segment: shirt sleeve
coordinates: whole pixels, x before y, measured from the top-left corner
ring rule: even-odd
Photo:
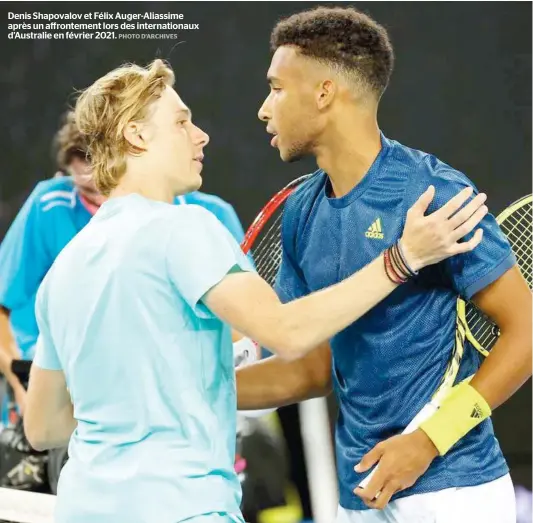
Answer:
[[[36,343],[35,350],[35,355],[33,361],[34,364],[43,369],[50,370],[62,370],[62,368],[57,351],[51,336],[47,315],[46,292],[45,284],[43,284],[39,290],[36,301],[36,317],[39,330],[39,336]]]
[[[280,266],[275,283],[274,288],[281,302],[286,303],[305,296],[310,293],[301,269],[297,261],[297,254],[296,249],[298,234],[296,217],[288,200],[283,216],[281,229],[282,257]]]
[[[197,205],[188,205],[175,208],[175,218],[169,243],[167,247],[166,260],[167,268],[170,279],[180,294],[198,316],[206,318],[215,317],[201,301],[206,293],[232,271],[255,271],[231,234],[212,213]]]
[[[498,279],[515,264],[516,260],[509,243],[493,215],[489,213],[483,219],[477,228],[481,227],[483,231],[483,238],[480,244],[472,251],[451,257],[441,262],[443,272],[446,283],[450,286],[462,297],[469,300],[477,293]],[[433,212],[442,206],[462,190],[470,185],[474,190],[474,196],[478,194],[478,190],[470,180],[460,173],[452,170],[442,173],[426,185],[431,183],[435,186],[436,194],[428,212]],[[422,187],[418,191],[420,195],[428,187]],[[464,239],[468,240],[473,236],[474,231]]]
[[[37,190],[35,190],[22,207],[6,235],[0,247],[0,304],[10,310],[17,309],[25,305],[30,299],[34,297],[41,282],[53,262],[46,244],[47,233],[42,212],[40,210]]]

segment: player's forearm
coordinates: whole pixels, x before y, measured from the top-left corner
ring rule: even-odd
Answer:
[[[251,410],[278,407],[295,403],[308,399],[327,395],[331,390],[331,354],[329,343],[324,343],[310,353],[298,360],[288,361],[276,356],[271,357],[247,366],[237,369],[237,393],[238,409],[243,410]]]
[[[471,381],[466,380],[453,387],[443,400],[438,410],[419,426],[433,443],[441,456],[445,455],[454,445],[480,423],[490,416],[492,411],[508,399],[531,375],[531,307],[529,307],[529,320],[525,321],[525,316],[513,326],[507,325],[502,331],[501,337]],[[527,324],[529,333],[524,332]]]
[[[286,359],[298,358],[347,327],[361,317],[399,286],[389,280],[384,269],[383,255],[341,283],[281,306],[277,321],[272,323],[270,332],[273,343],[268,347]]]
[[[251,410],[272,408],[285,406],[316,397],[327,395],[330,391],[330,382],[319,382],[300,368],[299,361],[287,361],[275,356],[236,370],[237,372],[237,404],[239,410]]]
[[[6,378],[9,384],[14,388],[21,385],[18,379],[11,370],[11,366],[13,359],[20,359],[21,356],[12,334],[9,318],[9,311],[0,306],[0,371]]]
[[[9,354],[0,346],[0,373],[4,375],[8,383],[14,388],[21,385],[16,375],[12,372],[11,368],[13,357]]]
[[[12,332],[10,322],[10,312],[6,309],[0,305],[0,347],[6,354],[10,355],[12,359],[20,359],[21,355],[14,338]]]
[[[527,311],[515,311],[520,316],[514,325],[502,330],[500,337],[489,355],[485,360],[470,383],[481,395],[493,410],[499,406],[512,396],[532,375],[532,330],[531,307]]]
[[[31,407],[31,403],[29,401],[24,418],[24,428],[26,436],[32,447],[38,451],[43,451],[66,446],[77,426],[77,422],[74,418],[72,405],[67,406],[62,409],[53,415],[44,417],[42,411],[37,411]]]
[[[293,404],[313,398],[328,395],[329,389],[319,389],[308,383],[302,383],[297,380],[285,381],[286,375],[280,376],[274,368],[260,370],[256,368],[263,365],[259,362],[237,371],[237,404],[240,411],[276,408]]]

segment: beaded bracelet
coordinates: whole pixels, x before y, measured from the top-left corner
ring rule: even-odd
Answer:
[[[406,282],[407,278],[402,277],[401,275],[397,273],[391,261],[390,252],[390,248],[384,251],[384,260],[385,272],[390,281],[398,285]]]
[[[408,279],[412,276],[408,269],[404,265],[402,261],[401,257],[397,249],[397,245],[396,244],[391,247],[390,251],[390,255],[391,261],[397,270],[396,272],[400,274],[404,279]]]
[[[419,275],[419,271],[414,271],[410,266],[407,261],[401,244],[401,240],[399,240],[396,245],[397,245],[397,249],[400,256],[405,267],[412,277]]]

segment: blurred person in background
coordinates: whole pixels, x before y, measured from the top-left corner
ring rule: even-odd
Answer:
[[[23,412],[25,389],[11,370],[12,359],[31,360],[38,333],[34,312],[35,296],[39,285],[62,248],[84,227],[104,199],[94,188],[90,178],[90,168],[86,160],[86,150],[81,136],[77,131],[71,114],[67,114],[54,139],[54,146],[57,166],[59,170],[53,178],[39,182],[20,210],[0,246],[0,368],[14,392],[19,407]]]
[[[99,193],[95,186],[84,140],[76,126],[73,112],[69,111],[63,117],[61,126],[53,140],[53,147],[58,170],[52,178],[39,182],[20,210],[0,246],[0,373],[5,376],[19,412],[23,415],[27,384],[21,382],[12,369],[13,361],[33,359],[35,344],[39,334],[35,314],[35,299],[38,288],[58,255],[72,238],[87,225],[106,198]],[[0,453],[0,486],[32,490],[46,490],[46,471],[47,453],[32,452],[23,436],[21,422],[13,418],[10,424],[7,405],[4,401],[2,416],[3,425],[8,427],[0,436],[0,447],[8,448],[9,452]],[[175,205],[193,204],[200,205],[215,215],[239,243],[243,240],[244,232],[240,221],[232,205],[217,196],[198,191],[176,197]],[[57,475],[55,470],[52,475],[52,483],[56,483]]]
[[[58,170],[53,178],[39,182],[20,210],[0,246],[0,370],[9,384],[8,390],[14,398],[13,406],[4,401],[1,420],[6,427],[0,435],[0,445],[2,449],[0,464],[0,486],[37,491],[47,490],[47,453],[38,453],[32,450],[23,434],[21,416],[24,411],[26,382],[13,372],[13,362],[32,360],[38,332],[34,309],[37,290],[56,257],[63,248],[86,224],[104,199],[95,189],[91,179],[91,170],[86,158],[86,149],[81,136],[77,131],[71,113],[67,113],[53,141],[53,147]]]

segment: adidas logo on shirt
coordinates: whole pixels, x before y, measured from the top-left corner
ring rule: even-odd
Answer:
[[[477,405],[475,405],[473,410],[471,413],[471,418],[478,419],[480,419],[482,416],[482,412],[481,408]]]
[[[368,238],[379,239],[383,239],[384,235],[382,231],[381,220],[380,218],[377,218],[368,229],[364,235]]]

